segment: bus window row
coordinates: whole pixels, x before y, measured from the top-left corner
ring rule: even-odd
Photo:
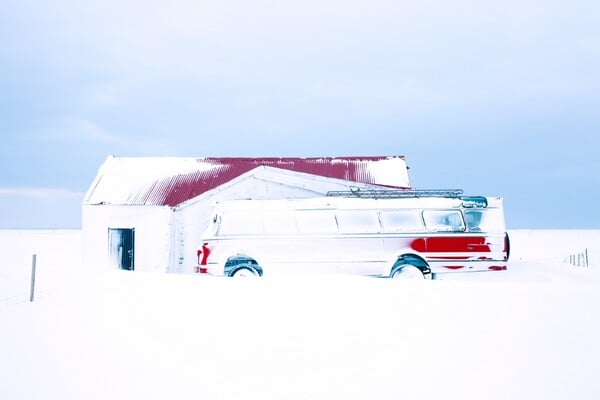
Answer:
[[[224,218],[214,219],[218,225],[218,235],[287,234],[333,234],[337,233],[346,234],[379,233],[415,233],[482,232],[501,231],[505,229],[501,211],[493,209],[478,209],[474,210],[330,210],[310,210],[282,211],[272,210],[256,212],[246,212],[240,211],[228,212]]]

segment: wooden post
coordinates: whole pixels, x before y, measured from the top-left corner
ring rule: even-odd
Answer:
[[[585,266],[588,267],[589,267],[589,265],[588,250],[589,249],[585,248]]]
[[[31,279],[30,298],[30,302],[33,302],[34,298],[35,283],[36,265],[36,254],[33,254],[32,259],[32,268]]]

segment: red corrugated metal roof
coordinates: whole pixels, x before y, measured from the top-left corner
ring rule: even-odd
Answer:
[[[120,204],[145,204],[175,206],[200,195],[260,166],[265,166],[353,182],[378,185],[397,188],[407,188],[409,184],[405,168],[394,175],[394,171],[386,171],[391,164],[381,164],[386,161],[401,161],[405,167],[403,156],[381,157],[330,157],[308,158],[201,158],[197,159],[183,158],[121,158],[109,157],[99,172],[94,186],[86,196],[86,202],[93,204],[103,203]],[[399,165],[394,162],[393,167],[400,169]],[[377,169],[374,164],[380,164]]]

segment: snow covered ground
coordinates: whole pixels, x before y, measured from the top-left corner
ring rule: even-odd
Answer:
[[[508,271],[449,275],[435,281],[398,281],[350,276],[302,276],[241,280],[184,275],[81,269],[81,232],[75,231],[0,231],[0,392],[2,399],[479,399],[600,399],[600,312],[600,231],[512,231],[512,261]],[[591,268],[576,267],[561,263],[564,258],[587,249]],[[31,255],[37,253],[36,301],[29,302]]]

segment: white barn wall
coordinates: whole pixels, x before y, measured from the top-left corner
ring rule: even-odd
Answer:
[[[135,228],[134,256],[135,262],[135,270],[164,272],[169,262],[170,236],[170,226],[172,211],[170,207],[156,206],[150,206],[88,205],[83,205],[82,226],[83,254],[83,262],[86,267],[100,267],[117,268],[110,264],[108,253],[108,228]]]

